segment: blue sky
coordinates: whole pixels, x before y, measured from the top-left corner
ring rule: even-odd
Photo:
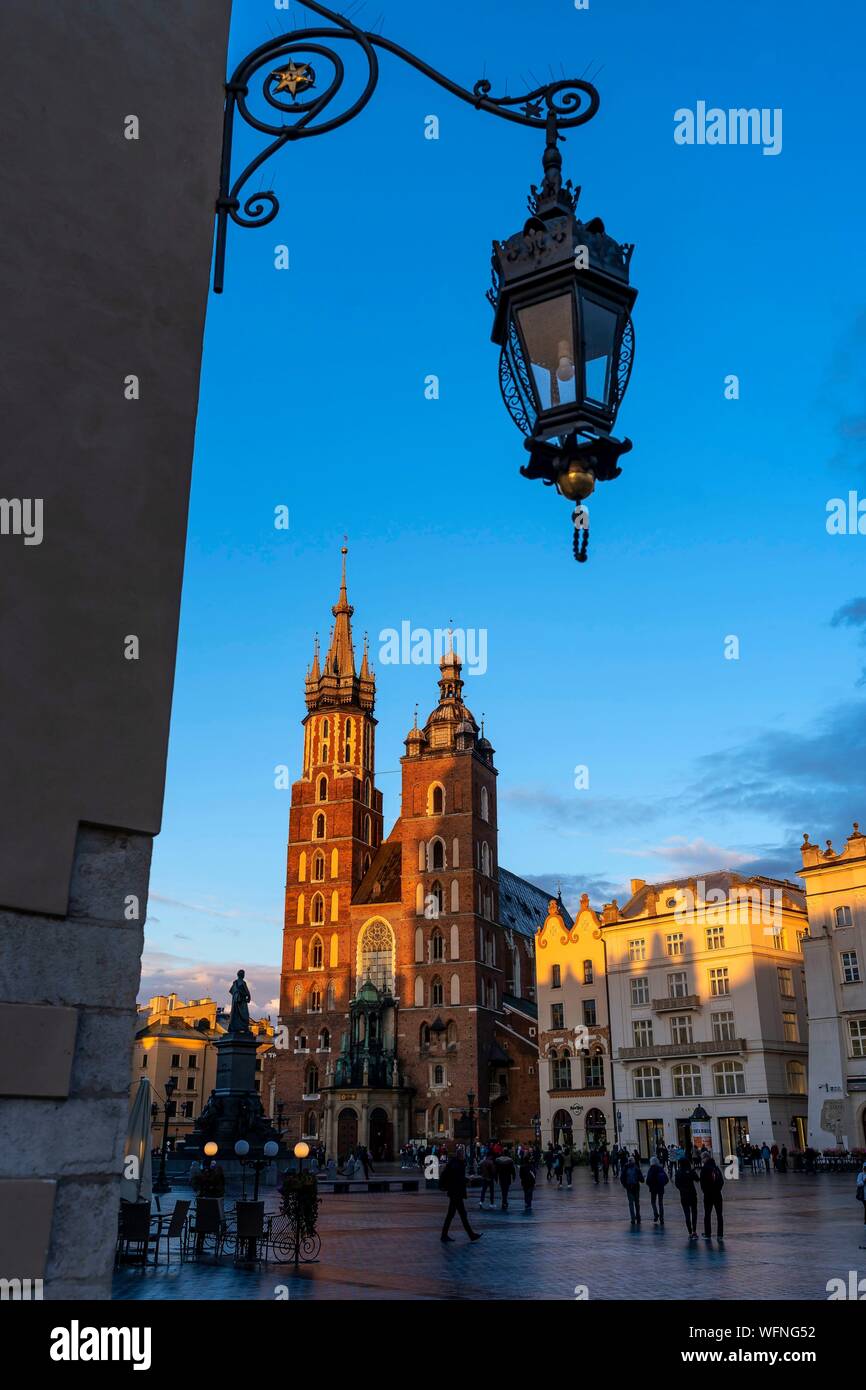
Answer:
[[[635,442],[621,478],[596,490],[589,564],[573,564],[568,503],[519,476],[523,440],[501,405],[488,303],[490,243],[521,228],[528,186],[540,177],[541,135],[471,109],[384,53],[378,90],[362,115],[335,133],[290,145],[266,168],[283,210],[266,230],[229,229],[226,293],[209,301],[163,831],[156,842],[142,992],[223,993],[239,964],[249,969],[256,1007],[271,1006],[276,992],[289,794],[274,788],[274,766],[299,767],[304,674],[316,629],[326,637],[346,532],[356,635],[368,629],[378,678],[378,757],[388,825],[399,812],[399,759],[416,700],[424,717],[435,702],[436,670],[378,663],[379,632],[400,625],[486,629],[487,673],[467,678],[466,699],[498,750],[501,862],[516,872],[601,902],[628,881],[741,864],[790,873],[801,834],[838,837],[866,813],[863,791],[864,537],[827,535],[827,500],[865,487],[866,299],[859,270],[866,187],[851,171],[859,148],[863,19],[850,4],[736,0],[709,8],[684,0],[593,0],[584,12],[567,0],[442,0],[435,6],[389,3],[381,29],[469,88],[480,75],[513,94],[564,73],[593,78],[601,91],[601,112],[562,145],[566,174],[582,186],[581,215],[601,215],[616,238],[634,242],[636,364],[618,428]],[[697,105],[782,109],[783,151],[674,144],[674,111]],[[230,61],[310,15],[294,3],[289,18],[269,0],[235,0]],[[236,161],[260,148],[246,129],[237,136]],[[353,16],[372,29],[381,11],[371,2]],[[289,246],[290,269],[274,269],[274,246]],[[724,378],[739,375],[740,400],[725,400]],[[290,529],[274,530],[274,507],[290,508]],[[739,637],[740,660],[724,660],[724,639]],[[589,789],[574,790],[575,765],[589,767]],[[427,115],[439,116],[439,140],[423,138]],[[424,379],[439,376],[440,399],[425,400]]]

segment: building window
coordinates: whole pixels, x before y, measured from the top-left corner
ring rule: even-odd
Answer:
[[[712,996],[728,995],[730,992],[729,972],[727,967],[709,969],[710,992]]]
[[[319,1072],[317,1066],[311,1064],[306,1073],[304,1096],[312,1096],[318,1094],[319,1090]]]
[[[321,1028],[318,1039],[318,1050],[322,1052],[330,1051],[330,1031],[326,1028]]]
[[[773,946],[777,949],[782,950],[786,949],[784,930],[781,925],[772,925],[771,932],[773,942]]]
[[[316,839],[324,839],[326,836],[326,819],[324,813],[318,813],[314,819],[314,833],[313,837]]]
[[[649,977],[633,977],[630,981],[630,986],[631,1002],[632,1006],[642,1006],[649,1003]]]
[[[362,983],[369,979],[380,990],[392,995],[394,986],[394,960],[395,950],[393,933],[388,923],[382,920],[376,920],[365,925],[359,945],[359,978]]]
[[[715,950],[724,949],[725,943],[724,926],[715,926],[706,928],[706,950]]]
[[[668,956],[680,956],[684,954],[684,934],[681,932],[667,934],[666,941],[666,948]]]
[[[597,1022],[596,1000],[592,999],[585,999],[583,1002],[583,1022],[588,1027],[595,1026]]]
[[[187,1087],[186,1087],[188,1091],[195,1091],[197,1086],[197,1081],[195,1076],[188,1076],[187,1083]]]
[[[571,1089],[571,1059],[567,1049],[564,1049],[561,1058],[555,1052],[551,1054],[551,1089],[556,1090],[566,1090]]]
[[[673,1044],[691,1044],[693,1040],[691,1019],[689,1015],[679,1015],[671,1017],[671,1039]]]
[[[310,991],[309,1000],[309,1012],[318,1013],[322,1011],[322,997],[321,992],[317,987]]]
[[[323,882],[325,878],[325,857],[321,852],[317,852],[313,859],[312,878],[314,882]]]
[[[441,815],[444,810],[444,795],[443,788],[437,784],[432,788],[431,805],[431,811],[433,815]]]
[[[489,799],[488,792],[486,787],[482,787],[481,791],[480,806],[480,811],[481,817],[486,823],[489,819]]]
[[[432,982],[431,987],[431,1004],[434,1006],[441,1006],[444,1001],[444,988],[441,978],[435,977]]]
[[[858,958],[855,951],[841,952],[842,983],[856,983],[860,981],[860,974]]]
[[[836,928],[851,927],[853,924],[852,909],[846,905],[836,906],[835,913],[835,924]]]
[[[713,1065],[714,1092],[718,1095],[732,1095],[745,1093],[745,1082],[744,1069],[741,1063],[734,1061],[723,1061]]]
[[[562,1029],[564,1026],[564,1007],[562,1003],[556,1003],[551,1005],[551,1029]]]
[[[148,1053],[143,1053],[141,1059],[141,1068],[146,1070],[148,1063]]]
[[[197,1059],[195,1055],[190,1055],[188,1058],[188,1070],[197,1070]]]
[[[175,1069],[180,1067],[180,1053],[173,1053],[171,1059],[171,1068]]]
[[[735,1040],[735,1020],[733,1012],[716,1012],[711,1015],[713,1040],[722,1042]]]
[[[445,1070],[443,1065],[438,1064],[433,1067],[433,1086],[443,1086],[445,1083]]]
[[[688,993],[688,980],[686,971],[678,971],[668,975],[668,996],[673,999],[686,997]]]
[[[661,1096],[661,1075],[659,1069],[655,1067],[642,1067],[636,1069],[633,1074],[634,1099],[644,1099],[657,1098]]]
[[[683,1064],[672,1067],[673,1092],[675,1097],[689,1097],[702,1095],[702,1083],[700,1067],[692,1064]]]
[[[431,939],[431,961],[441,961],[445,959],[445,947],[444,938],[439,930],[434,930]]]
[[[317,893],[312,900],[311,909],[311,922],[316,925],[323,924],[325,915],[324,906],[324,899],[322,895]]]
[[[604,1061],[603,1056],[597,1054],[584,1059],[584,1083],[586,1088],[599,1089],[604,1089]]]
[[[799,1034],[797,1014],[795,1012],[783,1011],[783,1034],[785,1042],[799,1042]]]
[[[333,1012],[335,1008],[335,987],[333,982],[329,982],[327,986],[325,1000],[325,1007],[328,1012]]]
[[[328,788],[327,777],[323,775],[318,780],[317,799],[320,801],[327,801],[328,797]]]
[[[311,943],[310,954],[310,965],[312,969],[324,969],[324,953],[322,940],[317,935]]]
[[[851,1053],[851,1057],[866,1057],[866,1017],[857,1019],[850,1019],[848,1023]]]
[[[646,957],[645,938],[631,939],[628,944],[629,956],[629,961],[643,961]]]
[[[633,1042],[635,1047],[645,1047],[652,1046],[653,1042],[653,1024],[651,1019],[639,1019],[633,1021]]]
[[[787,1089],[791,1094],[805,1095],[807,1091],[806,1078],[806,1069],[803,1063],[799,1061],[790,1061],[786,1067]]]
[[[790,968],[786,967],[778,967],[777,972],[779,984],[779,989],[782,996],[786,998],[795,998],[792,972]]]
[[[555,989],[561,988],[561,969],[560,965],[556,964],[552,968],[552,976],[551,987]]]
[[[431,868],[435,870],[445,868],[444,842],[440,839],[435,839],[431,845]]]

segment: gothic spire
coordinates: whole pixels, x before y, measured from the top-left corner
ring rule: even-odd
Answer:
[[[346,562],[347,548],[344,544],[341,550],[342,556],[342,571],[340,592],[337,604],[331,610],[336,619],[325,664],[326,673],[339,676],[355,677],[355,665],[351,626],[351,618],[355,609],[348,603],[346,580]]]

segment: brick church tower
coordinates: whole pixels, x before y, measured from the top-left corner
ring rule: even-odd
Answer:
[[[282,1106],[287,1140],[321,1140],[340,1161],[360,1142],[378,1158],[392,1158],[406,1141],[469,1137],[468,1097],[471,1092],[476,1136],[531,1140],[538,1099],[534,949],[535,932],[546,915],[549,894],[498,865],[497,784],[494,751],[464,700],[461,659],[450,647],[440,662],[438,701],[422,729],[415,720],[402,761],[402,812],[384,841],[381,793],[375,789],[375,686],[366,651],[356,674],[344,553],[342,581],[328,653],[320,666],[318,645],[307,677],[303,771],[292,788],[287,865],[280,1012],[281,1044],[266,1080],[266,1097]]]
[[[330,1062],[339,1049],[353,987],[349,905],[382,838],[382,797],[375,787],[375,679],[369,668],[366,641],[360,671],[356,672],[351,620],[354,611],[347,598],[345,546],[341,584],[327,656],[320,666],[317,638],[312,665],[306,675],[303,771],[292,787],[288,843],[279,1020],[288,1030],[288,1047],[278,1051],[275,1070],[276,1096],[284,1103],[289,1137],[318,1133],[318,1123],[308,1112],[315,1114]]]

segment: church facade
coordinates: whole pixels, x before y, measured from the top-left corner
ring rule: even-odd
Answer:
[[[460,658],[450,649],[440,663],[437,701],[423,727],[416,720],[404,743],[401,814],[386,837],[376,774],[375,680],[365,644],[360,669],[356,668],[344,552],[342,580],[328,652],[321,661],[317,645],[307,677],[302,771],[292,788],[287,863],[279,1029],[283,1043],[272,1059],[271,1093],[282,1109],[288,1139],[322,1140],[339,1159],[360,1142],[381,1158],[391,1158],[406,1141],[496,1137],[504,1141],[532,1140],[538,1124],[538,1059],[534,967],[534,934],[546,915],[549,893],[499,867],[495,751],[465,703]]]

